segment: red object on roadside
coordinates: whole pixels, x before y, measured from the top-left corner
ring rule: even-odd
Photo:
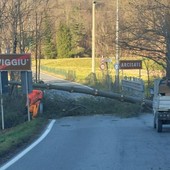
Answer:
[[[43,98],[43,92],[40,90],[32,90],[32,92],[28,94],[29,102],[29,109],[32,114],[32,117],[36,117],[37,116],[40,103]]]
[[[36,103],[37,101],[42,99],[43,97],[43,92],[40,90],[32,90],[32,92],[28,94],[29,100],[29,104],[31,105]]]

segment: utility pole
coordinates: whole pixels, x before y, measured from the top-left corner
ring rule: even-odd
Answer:
[[[35,18],[36,16],[35,21],[35,36],[36,38],[35,43],[36,41],[35,50],[35,68],[36,66],[35,70],[36,68],[35,73],[35,81],[37,84],[38,74],[38,18],[37,13],[36,11],[36,15]]]
[[[97,1],[93,0],[92,9],[92,73],[96,74],[95,73],[95,8],[96,2]]]
[[[115,76],[115,82],[116,88],[118,91],[119,85],[119,0],[117,0],[116,9],[116,56],[115,71],[116,75]]]

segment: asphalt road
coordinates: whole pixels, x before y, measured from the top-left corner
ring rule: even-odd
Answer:
[[[71,82],[66,80],[64,80],[55,76],[49,75],[45,73],[42,72],[41,74],[41,78],[40,78],[43,82],[55,85],[55,84],[59,85],[68,86],[74,86],[86,88],[91,88],[89,87],[75,82]]]
[[[152,115],[150,114],[138,116],[140,117],[122,119],[108,115],[101,115],[63,118],[56,120],[52,129],[48,135],[36,146],[24,156],[8,168],[8,170],[170,170],[170,126],[167,126],[162,133],[157,133],[155,129],[152,126]]]

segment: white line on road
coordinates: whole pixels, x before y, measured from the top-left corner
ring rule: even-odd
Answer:
[[[46,130],[41,136],[40,138],[39,138],[32,144],[19,154],[3,166],[0,168],[0,170],[4,170],[6,169],[16,162],[26,154],[37,145],[46,137],[51,130],[56,120],[52,120],[48,126]]]

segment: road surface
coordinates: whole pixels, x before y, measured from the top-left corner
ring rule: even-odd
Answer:
[[[45,73],[41,73],[41,79],[43,82],[55,85],[55,84],[59,85],[68,86],[73,86],[87,88],[91,88],[89,87],[75,82],[71,82],[57,77],[55,76],[49,75]]]
[[[152,114],[146,114],[138,117],[121,119],[110,115],[103,115],[72,117],[61,118],[56,120],[50,133],[36,146],[24,156],[8,168],[8,170],[170,170],[170,127],[168,126],[164,129],[163,133],[157,133],[155,129],[152,126]]]

